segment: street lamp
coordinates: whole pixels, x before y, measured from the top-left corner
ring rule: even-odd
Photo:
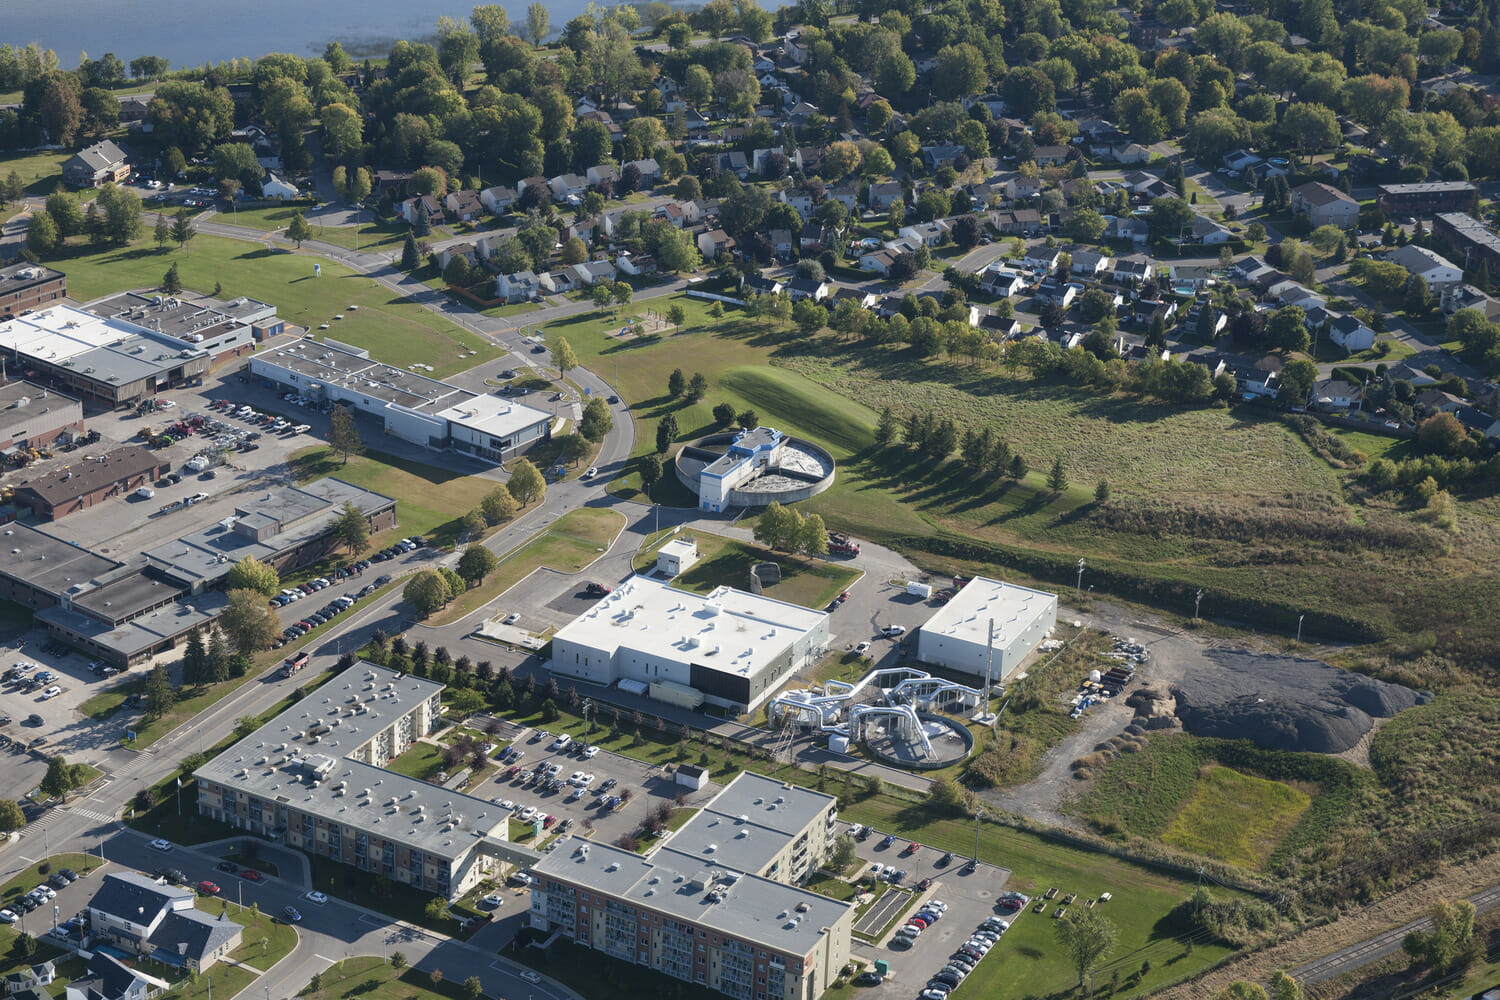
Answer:
[[[1296,641],[1300,644],[1301,641],[1302,627],[1305,614],[1299,614],[1297,634]]]
[[[976,804],[975,811],[975,836],[974,849],[972,857],[973,862],[977,865],[979,858],[979,845],[980,823],[981,819],[985,814],[981,807]]]
[[[1201,601],[1204,596],[1205,592],[1201,587],[1196,591],[1195,602],[1194,621],[1200,620],[1199,609]]]
[[[1086,559],[1080,558],[1077,565],[1077,576],[1075,586],[1075,599],[1079,598],[1081,591],[1081,578],[1086,567]]]

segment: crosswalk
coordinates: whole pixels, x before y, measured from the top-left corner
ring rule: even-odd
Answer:
[[[68,810],[71,814],[94,820],[98,822],[113,822],[117,817],[87,809],[74,807]]]

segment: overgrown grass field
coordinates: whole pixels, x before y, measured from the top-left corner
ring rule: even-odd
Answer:
[[[1191,853],[1201,854],[1245,868],[1256,869],[1263,865],[1282,838],[1300,819],[1312,801],[1307,793],[1287,785],[1243,774],[1221,766],[1211,766],[1204,769],[1192,794],[1162,834],[1163,842]]]

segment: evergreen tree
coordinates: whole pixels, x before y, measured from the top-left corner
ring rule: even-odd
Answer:
[[[165,715],[175,702],[176,692],[172,686],[164,665],[158,662],[148,676],[146,684],[146,714],[148,718],[157,719]]]
[[[1101,478],[1096,485],[1094,492],[1094,499],[1096,503],[1103,503],[1109,500],[1111,493],[1111,488],[1107,479]]]
[[[667,387],[669,396],[674,399],[683,395],[686,387],[686,376],[681,368],[674,368],[668,378],[668,382]]]
[[[1477,288],[1485,293],[1489,293],[1491,289],[1491,281],[1489,268],[1487,259],[1481,258],[1477,270],[1474,283]]]
[[[193,222],[184,209],[179,209],[173,220],[171,232],[172,238],[178,245],[180,249],[185,247],[193,238],[196,234],[196,228]]]
[[[361,455],[365,449],[353,415],[346,407],[338,405],[330,412],[329,445],[333,450],[342,454],[343,464],[347,465],[348,457]]]
[[[430,235],[432,231],[429,214],[425,206],[425,201],[419,200],[414,213],[415,217],[412,226],[412,234],[418,238],[424,238]]]
[[[216,683],[228,679],[230,674],[229,666],[230,654],[228,640],[220,627],[215,625],[209,640],[208,659],[206,680],[211,683]]]
[[[894,439],[898,429],[898,425],[891,408],[888,406],[883,408],[875,432],[875,444],[882,448],[887,447]]]
[[[985,471],[1000,474],[1005,474],[1011,465],[1013,456],[1008,442],[1002,438],[995,442],[985,464]]]
[[[178,270],[178,265],[175,261],[165,274],[161,285],[163,292],[169,295],[178,295],[183,289]]]
[[[158,213],[154,229],[154,240],[159,250],[164,250],[171,239],[171,225],[166,216]]]
[[[188,634],[185,644],[182,668],[182,680],[184,687],[203,684],[207,672],[208,656],[201,628],[195,627]]]
[[[400,261],[400,269],[410,272],[420,267],[420,258],[415,239],[409,232],[405,241]]]
[[[1014,454],[1010,462],[1008,472],[1011,478],[1018,480],[1025,478],[1029,471],[1029,466],[1021,455]]]
[[[1068,481],[1062,460],[1060,456],[1055,458],[1047,479],[1049,488],[1055,493],[1060,493],[1067,488]]]

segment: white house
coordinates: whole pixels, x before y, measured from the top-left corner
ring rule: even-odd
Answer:
[[[425,206],[430,223],[435,225],[443,223],[444,217],[443,209],[440,203],[430,196],[425,195],[407,199],[399,204],[398,212],[404,221],[411,225],[415,225],[418,217],[416,208],[420,204]]]
[[[484,208],[493,214],[498,215],[504,214],[516,200],[517,195],[514,189],[509,186],[497,185],[480,191],[480,201]]]
[[[596,260],[568,266],[562,270],[571,270],[578,285],[589,286],[604,281],[614,281],[618,275],[615,267],[609,260]]]
[[[887,276],[890,267],[898,255],[895,251],[883,247],[876,250],[864,253],[859,259],[859,266],[861,270],[877,274],[883,277]]]
[[[1114,281],[1124,284],[1134,284],[1144,282],[1151,277],[1152,269],[1149,261],[1120,258],[1114,261],[1111,274]]]
[[[1226,243],[1231,239],[1232,234],[1226,227],[1214,221],[1200,215],[1195,217],[1190,229],[1190,241],[1206,245],[1218,245]]]
[[[1443,257],[1426,248],[1410,244],[1391,251],[1388,255],[1389,260],[1403,267],[1413,275],[1420,278],[1434,294],[1461,285],[1463,280],[1462,270]]]
[[[569,197],[581,197],[588,189],[589,185],[586,178],[575,174],[568,173],[559,175],[550,179],[547,184],[553,196],[558,199],[565,199]]]
[[[1072,254],[1071,271],[1074,275],[1093,279],[1102,278],[1110,273],[1112,266],[1112,259],[1107,256],[1088,251],[1079,251]]]
[[[795,209],[804,218],[812,212],[814,205],[813,197],[806,189],[799,186],[795,186],[781,189],[778,196],[779,200]]]
[[[892,181],[871,184],[868,190],[868,203],[871,210],[877,212],[884,212],[888,210],[891,204],[903,198],[903,189],[900,183]]]
[[[983,290],[992,294],[1010,297],[1021,293],[1026,287],[1027,282],[1019,275],[1002,264],[996,263],[985,269],[980,276],[980,285]]]
[[[1041,191],[1041,182],[1039,178],[1016,175],[1007,179],[1006,184],[1007,195],[1013,200],[1018,199],[1030,199],[1038,197]]]
[[[1311,395],[1311,402],[1324,412],[1345,411],[1353,407],[1360,398],[1360,391],[1358,387],[1340,378],[1320,380],[1314,384]]]
[[[1354,228],[1358,225],[1359,203],[1347,194],[1326,184],[1314,181],[1302,184],[1292,190],[1291,207],[1293,214],[1305,215],[1312,226],[1335,225],[1342,229]]]
[[[931,248],[939,246],[948,233],[947,223],[941,220],[904,226],[899,229],[898,235],[903,238],[918,242],[927,247]]]
[[[572,290],[578,286],[576,276],[570,267],[563,269],[538,275],[537,280],[538,286],[544,294],[558,294]]]
[[[634,255],[622,251],[617,261],[618,269],[622,272],[634,276],[640,276],[657,273],[659,269],[659,263],[656,257],[648,254]]]
[[[1281,306],[1300,306],[1305,310],[1317,307],[1326,307],[1326,301],[1320,296],[1306,288],[1294,280],[1286,279],[1268,287],[1266,294]]]
[[[1224,155],[1223,162],[1226,168],[1235,173],[1240,173],[1261,163],[1261,158],[1246,150],[1238,149]]]
[[[608,184],[612,185],[619,178],[619,169],[613,164],[603,164],[590,167],[586,170],[585,175],[589,185],[595,187]]]
[[[268,172],[262,182],[262,195],[267,198],[282,199],[296,198],[299,193],[295,186],[282,179],[273,172]]]
[[[1049,272],[1055,268],[1061,255],[1060,251],[1048,248],[1044,245],[1039,244],[1028,249],[1026,256],[1021,260],[1022,266],[1037,270]]]
[[[787,283],[787,290],[793,300],[810,299],[816,302],[820,302],[830,294],[831,287],[827,283],[807,278],[794,277]]]
[[[512,303],[527,301],[541,293],[537,276],[529,269],[508,274],[498,275],[496,279],[496,296]]]
[[[1366,350],[1372,347],[1376,339],[1376,333],[1352,315],[1342,315],[1333,319],[1330,325],[1330,340],[1351,352]]]
[[[657,159],[650,157],[627,162],[625,167],[635,166],[639,172],[642,184],[655,184],[659,182],[661,177],[661,169]]]

